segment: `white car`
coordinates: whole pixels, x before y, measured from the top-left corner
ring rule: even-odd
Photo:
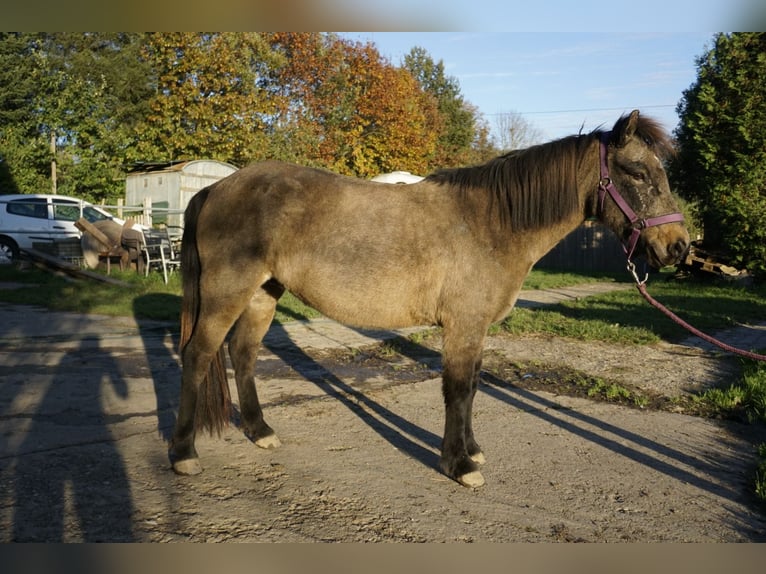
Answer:
[[[46,243],[81,237],[81,231],[73,224],[82,217],[93,223],[102,220],[112,220],[121,225],[125,223],[104,210],[80,199],[56,195],[34,194],[18,194],[14,195],[0,195],[0,264],[12,262],[18,258],[20,249],[33,248],[35,243]]]
[[[371,181],[394,184],[409,184],[416,183],[423,180],[424,177],[412,174],[410,172],[402,171],[393,171],[395,172],[386,173],[378,175],[372,178]]]

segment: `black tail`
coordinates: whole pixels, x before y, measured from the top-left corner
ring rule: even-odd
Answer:
[[[197,224],[200,212],[209,194],[209,188],[205,188],[196,194],[189,203],[185,212],[184,229],[181,252],[181,261],[183,294],[181,314],[179,353],[182,358],[186,346],[193,335],[197,323],[200,307],[200,277],[201,269],[197,243]],[[225,364],[225,351],[222,343],[210,365],[207,373],[198,390],[195,417],[195,426],[210,433],[220,434],[230,421],[231,409],[231,400]]]

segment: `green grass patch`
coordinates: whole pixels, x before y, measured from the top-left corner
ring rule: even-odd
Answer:
[[[751,422],[757,422],[766,423],[766,363],[748,360],[744,360],[741,378],[726,388],[719,388],[709,389],[700,395],[700,400],[707,402],[710,406],[718,411],[720,415],[729,418],[741,418]]]
[[[176,274],[170,275],[169,284],[165,285],[160,273],[151,273],[148,277],[132,272],[112,271],[111,277],[127,283],[125,287],[89,280],[80,279],[76,280],[34,268],[19,269],[14,266],[0,266],[0,281],[20,283],[27,286],[15,289],[0,289],[0,300],[10,303],[41,306],[52,310],[82,312],[118,316],[133,316],[152,319],[177,321],[180,313],[180,277]]]
[[[636,289],[628,289],[566,302],[542,309],[515,309],[499,327],[513,335],[540,333],[586,340],[598,340],[630,344],[647,344],[660,340],[677,341],[689,336],[688,332],[645,301]],[[689,280],[668,280],[666,275],[654,275],[647,285],[649,293],[684,320],[704,331],[712,331],[754,321],[766,320],[766,286],[745,287],[724,283],[713,283]]]
[[[305,320],[322,317],[322,314],[302,302],[289,292],[285,292],[278,302],[277,310],[275,316],[275,320],[282,323],[294,320]]]
[[[760,502],[766,505],[766,443],[762,443],[758,449],[758,457],[757,466],[754,475],[754,491],[756,496]]]
[[[631,277],[625,272],[620,273],[602,272],[592,272],[586,275],[582,274],[567,272],[559,272],[548,270],[533,268],[525,279],[522,288],[526,290],[557,289],[586,283],[605,282],[621,282],[632,281]]]
[[[41,306],[53,310],[101,314],[115,316],[132,316],[156,320],[179,321],[181,304],[181,277],[178,273],[171,274],[167,286],[160,274],[152,272],[147,277],[132,271],[113,270],[110,276],[127,284],[125,287],[83,279],[74,279],[35,268],[22,268],[12,265],[0,265],[0,282],[11,282],[25,285],[17,289],[0,289],[0,300],[9,303]],[[277,307],[276,320],[281,322],[313,318],[321,316],[318,312],[302,303],[290,293],[285,293]]]
[[[168,285],[164,284],[160,275],[153,272],[147,278],[132,271],[113,271],[112,276],[129,284],[126,288],[93,281],[62,278],[35,268],[23,269],[3,264],[0,268],[0,281],[24,283],[30,287],[19,289],[0,289],[0,301],[44,306],[49,309],[141,317],[177,321],[180,311],[181,287],[179,274],[172,274]],[[515,309],[508,319],[493,328],[494,332],[502,330],[516,335],[539,333],[587,340],[599,340],[629,344],[648,344],[662,339],[677,340],[686,336],[687,332],[646,303],[634,288],[586,298],[536,310]],[[681,317],[702,330],[713,330],[732,326],[739,323],[766,319],[766,287],[743,288],[727,284],[714,284],[692,281],[666,281],[664,275],[654,275],[648,285],[649,292]],[[612,274],[584,275],[533,270],[524,286],[528,289],[558,288],[593,281],[616,280]],[[320,314],[287,292],[278,304],[276,319],[281,322],[319,318]]]

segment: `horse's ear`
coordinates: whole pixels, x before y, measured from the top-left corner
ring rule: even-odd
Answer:
[[[627,143],[628,139],[633,136],[637,128],[639,119],[639,110],[633,110],[624,122],[618,135],[618,146],[622,146]]]

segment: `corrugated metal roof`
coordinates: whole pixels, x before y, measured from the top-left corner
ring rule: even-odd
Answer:
[[[193,163],[204,162],[214,163],[227,166],[237,170],[236,166],[216,160],[206,159],[199,159],[197,160],[188,160],[176,162],[136,162],[129,167],[128,171],[128,175],[163,172],[174,172],[183,171],[185,167]]]

